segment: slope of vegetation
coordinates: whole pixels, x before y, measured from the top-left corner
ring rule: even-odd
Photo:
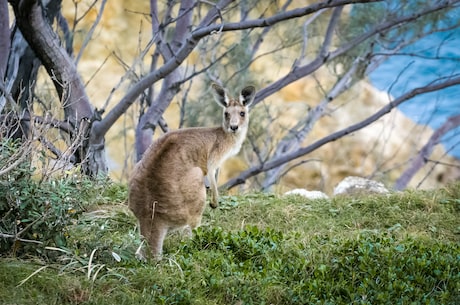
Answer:
[[[0,263],[0,299],[2,304],[412,304],[459,304],[460,297],[460,183],[433,191],[409,191],[383,196],[340,197],[329,200],[310,200],[294,196],[287,197],[256,193],[238,196],[223,196],[220,208],[216,210],[206,209],[203,225],[195,231],[192,238],[187,238],[178,233],[170,234],[165,243],[165,253],[161,262],[151,259],[141,262],[134,255],[141,242],[137,232],[136,221],[125,205],[126,187],[105,181],[94,185],[81,181],[75,184],[85,202],[79,202],[84,212],[65,225],[65,240],[59,240],[59,244],[34,244],[19,242],[8,250],[4,246]]]
[[[6,304],[355,304],[457,304],[460,300],[460,183],[432,191],[409,191],[387,195],[372,195],[352,197],[339,197],[329,200],[308,200],[302,197],[255,193],[237,196],[223,196],[218,210],[206,209],[202,227],[194,231],[193,238],[183,238],[180,232],[171,234],[166,240],[163,260],[139,261],[134,253],[143,245],[138,233],[136,220],[125,205],[127,194],[126,186],[112,183],[106,180],[92,181],[70,172],[64,172],[64,178],[36,177],[34,167],[26,160],[5,173],[0,181],[0,303]],[[20,143],[3,142],[1,151],[0,162],[4,169]]]

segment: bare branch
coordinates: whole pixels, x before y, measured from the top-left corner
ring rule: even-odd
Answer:
[[[10,92],[5,88],[4,83],[3,81],[0,81],[0,112],[6,104],[6,101],[8,101],[17,114],[21,112],[19,105],[16,102],[11,96]]]
[[[331,8],[343,6],[347,4],[379,2],[383,0],[333,0],[329,1],[323,1],[304,7],[276,14],[269,17],[230,23],[212,25],[205,27],[198,27],[193,33],[194,39],[201,38],[214,32],[220,31],[225,32],[229,31],[242,30],[252,28],[261,28],[275,25],[280,22],[305,16],[326,8]],[[445,5],[441,6],[445,8]]]
[[[32,119],[29,112],[25,112],[20,119],[20,121],[25,122],[29,122],[33,120],[36,123],[49,126],[53,128],[57,128],[62,131],[66,132],[67,134],[72,135],[75,131],[73,127],[67,122],[47,117],[37,116],[34,115]],[[7,119],[8,115],[9,114],[5,115],[0,115],[0,121],[3,121]],[[19,112],[21,111],[17,112],[15,113],[21,113]]]
[[[106,116],[101,122],[95,122],[94,127],[95,137],[103,137],[109,129],[115,122],[134,102],[137,97],[146,89],[157,81],[164,78],[181,64],[195,48],[201,38],[211,33],[214,29],[209,24],[218,18],[220,10],[232,2],[232,0],[222,0],[214,6],[203,19],[198,28],[209,28],[208,32],[201,35],[192,34],[178,51],[174,57],[170,59],[161,67],[147,75],[136,83],[121,100]]]
[[[101,3],[99,11],[96,19],[92,25],[86,36],[84,40],[77,56],[75,60],[75,65],[78,65],[78,63],[86,47],[92,38],[94,32],[102,17],[107,0],[101,0]]]
[[[315,71],[324,64],[324,63],[344,54],[369,38],[377,34],[404,23],[412,21],[422,16],[430,14],[443,9],[454,4],[442,2],[428,8],[428,9],[395,19],[378,25],[366,33],[350,41],[350,42],[327,54],[319,54],[316,58],[306,65],[295,67],[285,76],[268,86],[258,92],[255,98],[253,106],[260,102],[262,100],[283,88],[293,82]],[[460,2],[460,0],[457,0],[452,2],[455,3]]]
[[[413,160],[412,160],[411,164],[396,182],[394,186],[396,190],[400,190],[405,189],[415,174],[419,171],[421,167],[426,164],[435,146],[440,143],[441,137],[447,133],[451,130],[460,126],[460,115],[456,115],[448,118],[442,126],[436,129],[428,141]]]
[[[302,59],[305,55],[307,47],[308,41],[308,36],[307,29],[311,23],[317,19],[325,10],[320,10],[313,14],[308,20],[307,19],[303,25],[303,39],[304,39],[301,50],[299,59]]]
[[[95,6],[98,0],[93,0],[93,1],[79,18],[77,15],[78,11],[78,3],[79,5],[80,1],[74,1],[73,0],[75,9],[74,12],[74,16],[73,20],[74,20],[72,31],[73,32],[75,32],[77,24],[87,16],[92,10]]]
[[[281,157],[287,153],[297,150],[307,135],[312,129],[314,125],[323,115],[326,109],[327,105],[335,99],[342,93],[348,89],[353,84],[352,79],[357,70],[361,60],[358,58],[351,67],[336,83],[330,91],[321,102],[308,113],[305,118],[301,119],[278,144],[276,149],[272,157],[274,159]],[[270,170],[262,186],[263,189],[267,189],[278,180],[286,164],[283,164],[276,168]]]
[[[11,164],[10,162],[7,167],[3,168],[0,169],[0,177],[8,173],[12,170],[16,168],[20,164],[29,156],[30,156],[30,149],[29,151],[23,150],[21,149],[18,153],[13,155],[11,159],[14,160]],[[30,144],[29,147],[31,148]]]
[[[110,111],[104,119],[95,126],[95,131],[102,137],[113,124],[134,102],[136,98],[146,89],[154,83],[165,77],[180,65],[194,49],[198,43],[202,38],[215,32],[226,31],[240,30],[258,27],[267,27],[283,21],[304,16],[325,8],[336,7],[352,3],[359,3],[378,2],[382,0],[336,0],[325,2],[319,2],[303,8],[295,9],[274,15],[270,17],[260,19],[243,21],[244,22],[209,25],[212,21],[218,18],[220,10],[232,2],[231,0],[221,0],[218,4],[211,9],[203,20],[186,40],[182,47],[177,52],[174,57],[167,61],[164,65],[153,72],[147,75],[132,87],[116,106]],[[297,69],[291,72],[292,77],[286,78],[281,82],[282,86],[277,86],[277,90],[272,90],[275,86],[271,86],[264,91],[260,91],[256,97],[257,102],[297,79],[304,76],[319,67],[324,63],[325,57],[321,56],[316,59],[312,64],[302,68]],[[337,53],[336,57],[354,46],[349,46],[349,48]],[[304,70],[308,70],[307,74]]]
[[[3,238],[9,238],[22,242],[26,242],[39,244],[43,244],[43,242],[35,240],[32,240],[20,238],[16,235],[0,233],[0,237]]]
[[[448,79],[440,79],[436,82],[433,82],[424,87],[416,88],[406,93],[395,99],[375,113],[362,121],[327,136],[306,147],[298,149],[298,150],[260,165],[255,166],[243,172],[237,177],[230,180],[221,187],[223,188],[229,189],[237,185],[242,184],[249,178],[274,168],[295,159],[303,156],[319,148],[328,143],[336,140],[351,133],[361,129],[371,124],[381,117],[387,114],[393,109],[408,100],[418,95],[439,90],[456,85],[460,85],[460,76],[457,75]]]
[[[333,34],[341,14],[343,10],[343,6],[339,6],[334,9],[328,25],[327,31],[326,32],[323,43],[320,50],[319,55],[323,57],[326,57],[331,43]]]
[[[259,36],[253,46],[252,53],[251,53],[253,58],[254,56],[259,49],[266,35],[267,35],[271,28],[270,27],[266,27]],[[287,0],[281,8],[280,12],[284,12],[292,2],[292,0]]]

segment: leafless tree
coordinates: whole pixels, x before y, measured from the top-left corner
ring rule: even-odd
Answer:
[[[150,72],[138,76],[124,96],[110,109],[96,109],[86,93],[85,86],[76,68],[84,48],[74,58],[71,29],[61,14],[61,0],[9,0],[15,16],[10,42],[4,26],[0,30],[0,60],[6,57],[8,43],[12,42],[1,88],[0,108],[4,121],[12,111],[21,125],[22,136],[27,136],[27,128],[32,116],[36,122],[59,128],[68,135],[72,163],[80,164],[88,175],[106,175],[108,168],[105,153],[105,136],[115,123],[135,103],[139,106],[140,112],[135,134],[136,160],[140,159],[152,140],[158,126],[167,131],[167,123],[163,118],[164,111],[181,93],[185,102],[193,82],[200,83],[200,77],[234,87],[238,79],[257,81],[250,69],[262,59],[280,54],[280,65],[291,68],[279,76],[272,76],[260,82],[255,104],[260,103],[273,94],[296,81],[310,75],[322,68],[335,66],[340,63],[343,71],[337,73],[335,83],[324,90],[324,99],[284,134],[283,138],[272,150],[264,152],[259,163],[224,185],[231,187],[263,172],[270,171],[262,183],[262,188],[269,188],[286,169],[287,162],[299,157],[332,140],[368,125],[413,95],[459,84],[458,78],[453,76],[395,98],[388,106],[364,121],[337,132],[307,147],[302,147],[302,143],[314,124],[324,115],[326,107],[355,83],[367,75],[372,67],[381,62],[383,56],[377,56],[377,47],[392,42],[392,49],[386,56],[390,56],[409,41],[398,38],[415,27],[416,35],[410,41],[431,33],[459,27],[458,21],[437,22],[458,6],[460,0],[443,1],[415,6],[408,1],[400,1],[398,9],[390,8],[386,2],[375,0],[343,0],[315,1],[310,4],[297,4],[289,0],[283,2],[243,0],[239,1],[221,0],[216,2],[202,1],[150,1],[151,41],[141,55],[151,54]],[[44,66],[53,84],[64,113],[63,119],[49,118],[27,114],[37,100],[34,96],[36,75],[39,65]],[[105,1],[95,1],[90,6],[99,10],[94,29],[104,9]],[[2,1],[0,20],[8,20],[8,11]],[[90,43],[93,31],[89,30],[85,43]],[[195,53],[201,54],[192,64],[191,56]],[[433,25],[428,28],[422,25],[427,22]],[[0,73],[6,64],[0,62]],[[183,107],[192,106],[184,103]]]

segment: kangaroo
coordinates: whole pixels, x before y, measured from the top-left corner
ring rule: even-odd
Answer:
[[[211,191],[210,206],[214,208],[218,207],[218,192],[216,180],[216,171],[226,159],[238,153],[247,134],[249,119],[248,108],[254,100],[255,90],[254,86],[246,86],[240,93],[238,99],[234,99],[229,96],[224,88],[216,84],[212,84],[216,101],[223,109],[223,122],[221,127],[206,128],[202,127],[181,129],[169,132],[152,143],[134,169],[129,182],[129,206],[139,221],[141,234],[149,244],[152,254],[156,257],[161,256],[164,239],[169,230],[185,227],[190,231],[200,225],[203,211],[205,207],[206,197],[205,177],[208,179]]]

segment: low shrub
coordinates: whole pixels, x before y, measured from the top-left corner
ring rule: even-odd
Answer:
[[[47,177],[35,178],[35,170],[27,157],[24,160],[0,177],[0,232],[1,236],[0,243],[0,253],[21,256],[27,254],[44,256],[44,247],[65,247],[67,238],[69,225],[73,224],[89,204],[101,197],[104,192],[100,191],[101,186],[97,186],[99,182],[89,180],[80,176],[74,175],[59,178]],[[5,168],[11,157],[21,149],[21,143],[10,140],[2,140],[0,151],[0,168]]]

